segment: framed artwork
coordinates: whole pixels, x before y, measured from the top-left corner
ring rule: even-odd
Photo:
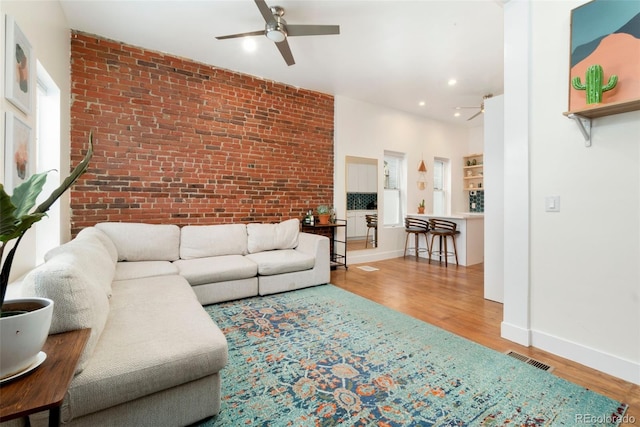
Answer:
[[[6,44],[5,49],[6,54],[5,61],[5,97],[23,112],[28,115],[31,111],[31,103],[33,88],[34,75],[36,71],[35,65],[33,61],[33,53],[31,45],[14,20],[10,15],[6,15],[6,31],[5,40]]]
[[[640,25],[640,1],[622,1],[594,0],[572,10],[571,15],[570,71],[569,94],[569,111],[576,111],[594,106],[640,100]],[[578,77],[578,89],[571,83]]]
[[[5,168],[5,191],[10,194],[13,194],[13,189],[29,178],[32,169],[35,164],[34,154],[31,148],[31,128],[11,112],[5,112]]]

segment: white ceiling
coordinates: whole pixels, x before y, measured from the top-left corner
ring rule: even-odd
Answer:
[[[146,0],[60,0],[71,28],[138,46],[308,89],[352,98],[463,126],[482,125],[482,117],[467,121],[479,109],[463,109],[461,117],[453,117],[456,106],[479,106],[484,94],[503,94],[503,3],[499,0],[419,0],[407,1],[385,0],[266,0],[269,6],[285,7],[287,24],[340,24],[341,35],[298,37],[287,38],[297,64],[288,67],[274,44],[263,36],[254,37],[258,48],[251,54],[243,50],[242,39],[216,40],[218,36],[264,29],[264,21],[253,0]],[[458,80],[456,86],[447,85],[450,78]]]

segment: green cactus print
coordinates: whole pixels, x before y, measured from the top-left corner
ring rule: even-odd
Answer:
[[[572,79],[572,86],[577,90],[586,90],[586,100],[587,104],[594,104],[601,103],[603,93],[612,89],[616,86],[618,79],[617,75],[611,75],[607,84],[603,86],[603,70],[601,66],[596,64],[591,66],[586,70],[585,77],[585,83],[581,84],[580,77],[576,77]]]

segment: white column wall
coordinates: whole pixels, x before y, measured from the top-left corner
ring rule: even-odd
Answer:
[[[571,10],[587,1],[531,2],[515,0],[505,4],[505,294],[503,336],[519,342],[528,335],[530,344],[632,382],[640,383],[640,184],[640,111],[594,119],[592,131],[592,146],[588,149],[575,123],[561,114],[568,106],[570,20]],[[545,212],[545,196],[561,196],[560,213]],[[528,171],[527,175],[513,169],[519,162]],[[523,233],[522,223],[528,223],[528,233]],[[523,83],[520,78],[523,72],[529,76]],[[521,144],[527,138],[528,142],[526,152]],[[521,152],[510,151],[517,143]],[[528,195],[524,201],[520,192]],[[511,237],[521,237],[518,243]]]

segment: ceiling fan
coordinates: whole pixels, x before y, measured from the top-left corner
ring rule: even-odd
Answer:
[[[284,7],[276,6],[269,7],[264,0],[254,0],[265,21],[265,29],[256,31],[216,37],[216,39],[221,40],[250,36],[264,35],[269,39],[275,43],[288,66],[295,64],[295,62],[287,40],[287,36],[302,36],[325,35],[340,34],[340,29],[338,25],[291,25],[287,24],[283,17],[285,13]]]
[[[480,105],[479,107],[456,107],[456,109],[469,108],[475,108],[473,109],[479,108],[479,111],[475,114],[466,120],[469,121],[473,119],[484,112],[484,102],[485,100],[493,97],[493,94],[487,94],[483,96],[483,100]]]

